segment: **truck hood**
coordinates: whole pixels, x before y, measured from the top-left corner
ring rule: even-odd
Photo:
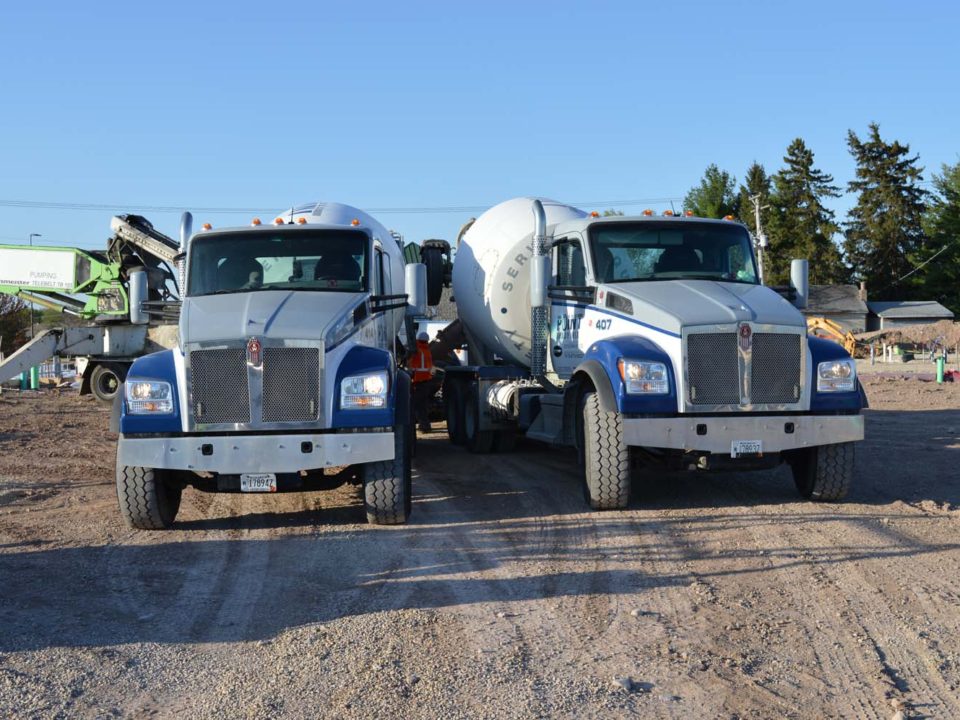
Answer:
[[[183,301],[180,320],[181,345],[202,342],[233,341],[255,336],[262,338],[312,340],[323,340],[328,328],[362,300],[364,293],[269,291],[190,297]]]
[[[670,333],[679,334],[684,327],[745,322],[805,327],[805,322],[801,313],[778,293],[764,286],[703,280],[666,280],[656,281],[608,284],[602,287],[605,293],[612,293],[631,300],[633,307],[633,317]],[[606,300],[597,299],[599,304],[611,307]]]

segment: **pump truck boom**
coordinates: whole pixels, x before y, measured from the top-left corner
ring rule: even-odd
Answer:
[[[81,393],[91,392],[103,401],[111,403],[134,357],[176,344],[178,286],[172,267],[180,248],[176,242],[158,231],[143,217],[123,214],[112,219],[113,234],[105,251],[96,251],[67,247],[0,245],[0,292],[82,319],[87,324],[46,330],[0,364],[0,382],[5,381],[54,356],[80,358],[83,371]]]
[[[511,449],[518,433],[554,444],[576,446],[584,471],[584,494],[593,509],[625,508],[630,497],[632,467],[718,470],[770,468],[784,461],[790,464],[800,495],[815,500],[840,501],[852,483],[855,442],[863,438],[862,397],[853,360],[840,345],[807,335],[801,308],[807,295],[806,261],[794,261],[794,305],[759,281],[750,235],[740,223],[680,216],[601,217],[552,201],[519,197],[489,209],[463,234],[453,265],[453,289],[473,366],[447,369],[443,386],[450,438],[477,453]]]
[[[330,484],[324,469],[358,465],[368,522],[380,524],[405,523],[411,508],[410,457],[413,435],[410,419],[410,381],[396,361],[396,334],[407,316],[425,311],[426,273],[423,264],[404,264],[401,245],[379,222],[356,208],[335,203],[312,203],[286,211],[272,224],[214,230],[207,227],[193,235],[188,217],[182,225],[182,269],[185,280],[177,347],[136,359],[129,371],[120,401],[116,480],[121,513],[133,528],[165,529],[175,520],[183,489],[189,485],[208,492],[268,492],[311,489]]]

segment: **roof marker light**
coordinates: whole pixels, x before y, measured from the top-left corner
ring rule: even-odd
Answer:
[[[653,211],[650,209],[647,209],[643,210],[642,215],[648,217],[653,215]]]
[[[663,212],[663,216],[668,217],[672,217],[675,215],[674,214],[673,210],[668,209]]]
[[[723,219],[728,221],[732,221],[735,219],[733,215],[725,215]]]
[[[355,227],[360,225],[360,223],[359,219],[355,218],[351,221],[351,225]]]
[[[600,216],[598,211],[593,211],[590,213],[590,217],[594,218],[598,218]]]
[[[694,215],[693,211],[691,210],[687,210],[684,212],[684,216],[687,217],[693,217]]]
[[[274,219],[273,224],[279,226],[279,225],[283,225],[284,223],[283,219],[280,217],[278,217]]]
[[[251,224],[253,226],[259,226],[262,224],[260,218],[256,217],[252,219]]]
[[[304,217],[300,217],[296,219],[297,224],[302,225],[307,224],[307,219]]]
[[[209,223],[203,223],[202,228],[202,230],[206,231],[212,229],[212,225]]]

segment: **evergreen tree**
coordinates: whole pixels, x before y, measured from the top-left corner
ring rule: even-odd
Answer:
[[[699,185],[691,189],[686,196],[683,204],[684,210],[692,211],[695,216],[710,218],[722,218],[728,215],[736,216],[738,212],[739,198],[736,192],[736,183],[735,178],[725,171],[721,171],[715,164],[711,164],[707,168]]]
[[[766,281],[772,284],[785,284],[789,283],[790,261],[794,258],[806,258],[809,262],[811,284],[827,284],[843,282],[847,279],[847,272],[833,238],[840,229],[834,219],[834,212],[823,205],[823,199],[839,197],[839,190],[833,183],[833,177],[814,166],[814,154],[801,138],[797,138],[789,146],[783,159],[785,166],[774,175],[768,234],[770,243],[766,256]]]
[[[771,181],[763,166],[754,161],[748,169],[745,178],[745,184],[740,185],[739,196],[739,218],[755,237],[757,232],[754,205],[750,197],[759,196],[761,205],[761,224],[766,225],[769,208],[762,209],[764,205],[769,205],[771,193]]]
[[[923,168],[917,166],[918,156],[909,157],[909,146],[896,141],[888,143],[881,140],[878,124],[871,123],[867,140],[863,141],[852,130],[848,131],[848,147],[857,164],[856,179],[847,184],[849,191],[859,194],[857,204],[850,212],[845,234],[846,255],[856,278],[866,281],[871,296],[877,299],[905,299],[916,295],[914,288],[917,280],[901,281],[918,264],[924,244],[922,222],[927,194],[920,186]]]
[[[927,208],[923,223],[928,242],[921,254],[922,266],[915,274],[923,283],[924,299],[936,299],[960,316],[960,160],[954,165],[943,165],[941,175],[934,175],[932,180],[936,193]]]

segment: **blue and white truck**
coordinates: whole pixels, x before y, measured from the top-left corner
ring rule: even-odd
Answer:
[[[556,445],[576,446],[583,469],[585,498],[593,509],[624,508],[629,502],[633,469],[644,467],[648,475],[664,468],[713,470],[768,469],[787,461],[802,497],[833,502],[843,498],[853,481],[855,444],[865,436],[861,412],[865,399],[857,382],[855,362],[839,344],[808,336],[801,311],[807,294],[806,261],[794,261],[792,302],[760,282],[752,239],[744,226],[734,221],[645,213],[637,217],[603,217],[547,200],[520,197],[489,209],[466,230],[458,246],[452,272],[453,291],[468,346],[469,366],[447,369],[443,387],[450,439],[478,453],[512,449],[518,433]]]
[[[249,227],[214,229],[207,225],[194,234],[189,214],[181,223],[181,302],[178,347],[138,358],[127,372],[119,407],[116,483],[121,514],[132,528],[165,529],[175,520],[183,489],[190,486],[209,492],[267,492],[304,490],[324,485],[324,469],[358,465],[367,519],[376,524],[405,523],[411,509],[411,471],[410,381],[397,364],[395,340],[406,314],[424,311],[426,275],[423,265],[404,266],[402,247],[386,228],[361,210],[339,203],[314,203],[290,209],[268,225],[255,218]]]

